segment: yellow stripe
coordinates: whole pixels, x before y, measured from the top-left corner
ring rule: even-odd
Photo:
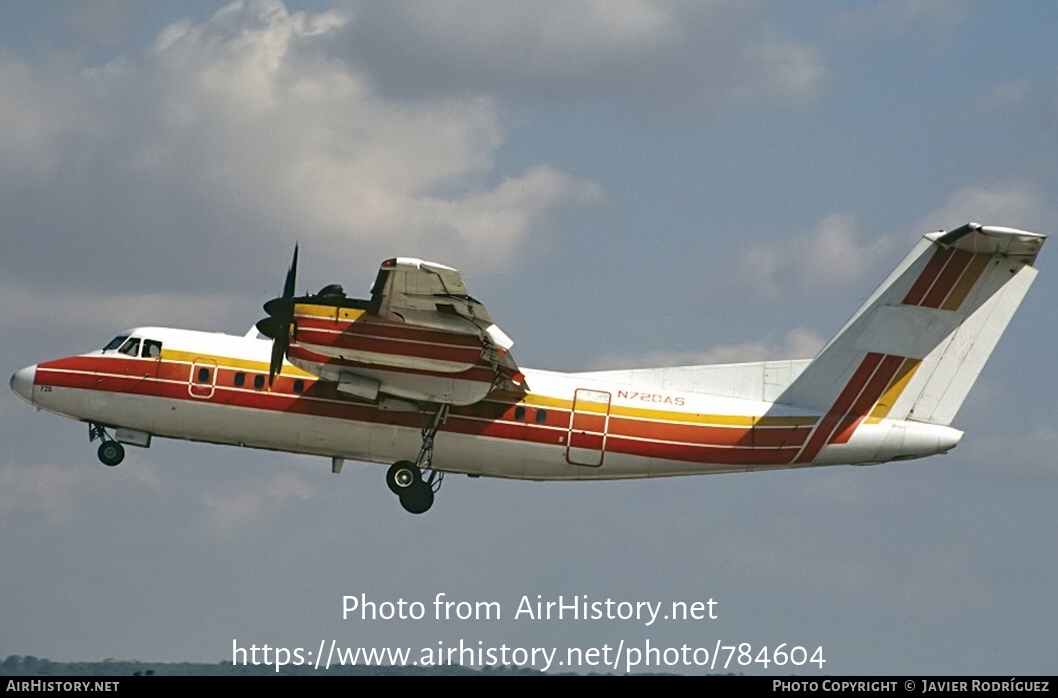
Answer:
[[[887,416],[895,403],[904,390],[918,368],[921,364],[921,360],[907,358],[903,362],[883,395],[878,401],[865,422],[870,424],[879,422]]]
[[[991,260],[989,255],[978,253],[973,258],[960,277],[957,283],[943,303],[941,308],[947,310],[957,310],[980,277],[982,273]]]
[[[162,348],[162,361],[168,361],[190,363],[195,362],[212,361],[222,368],[239,369],[264,373],[268,373],[270,366],[267,362],[238,359],[229,357],[188,352]],[[283,364],[283,376],[295,376],[303,378],[317,378],[315,374],[303,371],[295,366]]]
[[[359,319],[366,311],[362,309],[352,308],[341,308],[333,306],[301,303],[296,303],[294,310],[295,315],[302,315],[351,321]]]

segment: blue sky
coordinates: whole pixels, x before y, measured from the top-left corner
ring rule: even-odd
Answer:
[[[279,290],[293,244],[300,241],[303,291],[339,281],[352,294],[366,294],[381,258],[420,256],[457,267],[509,336],[521,365],[562,370],[811,356],[923,233],[975,221],[1053,232],[1058,185],[1058,56],[1053,47],[1055,4],[885,1],[856,3],[650,2],[143,3],[139,2],[10,2],[0,36],[0,325],[6,370],[100,346],[124,327],[153,323],[243,334]],[[356,465],[335,477],[322,459],[159,441],[112,471],[98,464],[81,425],[30,410],[12,394],[0,401],[0,653],[62,660],[121,658],[220,661],[234,639],[277,645],[432,643],[459,639],[567,646],[620,641],[823,645],[829,674],[1053,674],[1056,637],[1055,393],[1052,253],[1045,245],[1038,280],[955,423],[968,434],[951,454],[911,463],[643,482],[552,484],[450,478],[428,516],[407,517],[385,489],[380,466]],[[499,600],[512,609],[522,594],[665,601],[717,599],[722,618],[707,625],[489,622],[342,622],[343,594],[428,601],[440,590],[460,600]]]

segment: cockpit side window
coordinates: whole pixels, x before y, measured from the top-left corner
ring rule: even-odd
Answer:
[[[119,347],[128,339],[128,335],[119,335],[113,339],[104,347],[103,351],[105,352],[115,350]]]
[[[145,358],[157,358],[161,356],[162,343],[156,340],[146,339],[143,342],[143,347],[142,356]]]
[[[120,353],[133,357],[139,357],[140,339],[136,337],[131,337],[121,347],[119,350]]]

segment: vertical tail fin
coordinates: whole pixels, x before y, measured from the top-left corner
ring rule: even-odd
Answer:
[[[1032,265],[1046,237],[1026,231],[970,223],[948,232],[926,235],[888,278],[784,392],[777,401],[812,408],[825,415],[812,439],[825,443],[844,443],[862,421],[875,422],[888,418],[949,426],[1037,273]]]

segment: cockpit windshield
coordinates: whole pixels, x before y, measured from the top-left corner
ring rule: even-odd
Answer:
[[[133,357],[139,357],[140,339],[137,337],[132,337],[125,342],[118,351],[123,354]]]
[[[113,339],[103,348],[103,352],[115,350],[119,347],[128,339],[128,335],[119,335]]]
[[[103,353],[114,351],[135,358],[160,358],[162,353],[162,342],[148,338],[142,339],[136,336],[124,335],[119,335],[109,342],[103,349]]]

